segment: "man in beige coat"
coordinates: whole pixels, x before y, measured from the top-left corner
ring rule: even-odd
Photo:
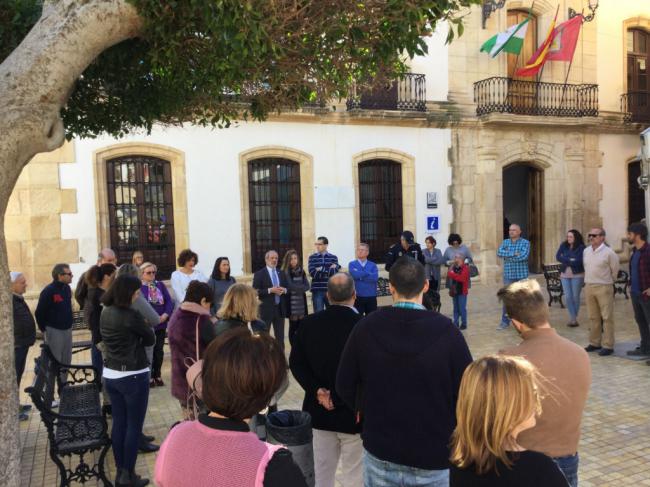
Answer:
[[[589,345],[584,349],[588,352],[598,351],[600,357],[613,354],[615,340],[614,305],[613,285],[617,278],[619,269],[619,260],[617,255],[605,242],[606,232],[601,228],[595,227],[590,230],[588,237],[590,245],[586,247],[583,253],[583,262],[585,270],[585,296],[590,325]]]
[[[581,347],[557,334],[549,323],[548,306],[537,282],[533,280],[524,280],[509,285],[498,292],[498,297],[504,304],[505,309],[513,324],[523,340],[518,346],[501,350],[502,354],[524,357],[537,367],[544,379],[543,383],[546,390],[542,391],[542,414],[537,420],[536,426],[521,433],[517,439],[518,443],[524,448],[542,452],[553,458],[564,474],[571,487],[578,487],[578,450],[581,420],[591,382],[591,367],[588,355]]]

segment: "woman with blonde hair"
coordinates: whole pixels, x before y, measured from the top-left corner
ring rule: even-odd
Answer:
[[[266,330],[265,323],[258,319],[258,314],[259,302],[256,290],[246,284],[236,283],[227,290],[224,296],[223,301],[217,315],[219,319],[216,326],[216,333],[219,335],[228,330],[239,327],[247,327],[249,323],[253,331],[257,332]]]
[[[535,426],[537,417],[541,412],[541,377],[535,367],[524,358],[495,355],[481,358],[469,365],[465,371],[461,382],[456,410],[457,426],[452,436],[451,457],[450,487],[524,486],[529,487],[568,487],[568,483],[558,467],[550,457],[538,452],[525,450],[517,442],[518,433]]]

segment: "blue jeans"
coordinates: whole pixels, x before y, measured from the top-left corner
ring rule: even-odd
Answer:
[[[506,312],[505,306],[503,306],[502,316],[501,321],[502,324],[509,324],[510,320]],[[504,277],[503,280],[504,287],[509,285],[515,282],[517,282],[526,278],[516,279],[511,279]]]
[[[561,281],[564,295],[566,299],[567,308],[569,312],[571,321],[575,322],[577,318],[580,306],[580,296],[584,281],[584,278],[580,277],[574,277],[572,278],[561,278]]]
[[[111,435],[112,445],[116,467],[125,469],[131,472],[135,467],[141,434],[148,403],[150,372],[145,372],[118,379],[105,379],[106,389],[111,400],[112,408],[112,428]]]
[[[327,299],[325,290],[321,291],[317,290],[312,292],[312,296],[313,312],[315,313],[324,310],[329,304]]]
[[[454,325],[458,326],[460,324],[467,325],[467,295],[459,294],[452,297],[453,303],[453,309]]]
[[[364,487],[449,487],[449,470],[427,470],[394,463],[382,460],[374,456],[364,449],[363,473],[364,477]]]
[[[579,457],[578,452],[574,455],[553,458],[554,461],[558,466],[564,475],[568,482],[570,487],[578,487],[578,471]]]

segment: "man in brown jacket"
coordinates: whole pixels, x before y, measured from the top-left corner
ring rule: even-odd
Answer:
[[[554,459],[564,474],[571,487],[578,487],[578,448],[581,419],[591,383],[591,367],[587,352],[582,347],[558,335],[549,323],[548,308],[538,283],[533,280],[524,280],[512,284],[499,290],[497,295],[502,302],[510,319],[523,340],[518,346],[501,350],[501,354],[523,356],[536,366],[545,380],[546,389],[543,393],[542,412],[535,427],[520,434],[517,442],[524,448],[542,452]]]

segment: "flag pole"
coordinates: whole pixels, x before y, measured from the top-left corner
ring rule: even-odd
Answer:
[[[567,71],[565,78],[563,89],[563,91],[560,103],[559,109],[561,109],[563,104],[567,88],[567,84],[574,57],[575,56],[572,56]],[[583,21],[582,21],[584,24],[584,17],[583,15]]]

